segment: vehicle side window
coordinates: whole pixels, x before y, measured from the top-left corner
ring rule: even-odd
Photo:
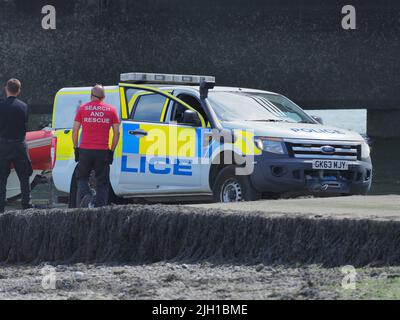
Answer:
[[[160,122],[163,112],[166,101],[167,98],[159,94],[145,94],[138,97],[136,101],[135,107],[134,107],[130,118],[136,121],[153,122]]]
[[[202,115],[202,116],[207,124],[208,119],[206,115],[206,114],[202,108],[200,102],[194,97],[190,95],[186,94],[181,94],[176,97],[186,103]],[[183,114],[184,112],[187,108],[180,104],[174,102],[172,112],[171,121],[175,122],[179,123],[177,124],[183,123],[182,120]]]

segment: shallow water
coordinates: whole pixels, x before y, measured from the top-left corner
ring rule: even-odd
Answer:
[[[371,194],[400,194],[400,148],[400,139],[379,139],[375,138],[370,140],[371,146],[371,153],[374,169],[373,186],[372,184]],[[367,129],[367,110],[348,109],[350,110],[307,110],[308,114],[318,116],[322,118],[325,124],[355,131],[363,135],[366,135]]]
[[[308,110],[307,113],[311,115],[321,117],[323,120],[324,124],[333,126],[354,131],[366,136],[367,128],[367,110],[363,109],[348,109],[346,110]]]

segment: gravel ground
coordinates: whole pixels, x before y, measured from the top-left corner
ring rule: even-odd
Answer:
[[[252,266],[217,266],[206,263],[192,265],[164,263],[135,266],[117,266],[89,265],[55,266],[43,265],[35,267],[27,266],[4,266],[0,268],[0,299],[71,299],[75,300],[88,299],[246,299],[254,300],[275,299],[349,299],[400,298],[400,268],[368,268],[356,270],[356,289],[344,289],[341,284],[345,276],[341,268],[325,269],[315,266],[298,267],[266,266],[262,265]]]

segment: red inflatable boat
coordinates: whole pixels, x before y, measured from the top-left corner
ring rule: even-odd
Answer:
[[[43,130],[31,132],[28,132],[26,138],[28,149],[34,172],[31,178],[31,183],[36,178],[42,175],[46,171],[50,171],[52,166],[51,153],[51,148],[53,136],[53,132],[49,129],[43,129]],[[14,170],[12,170],[8,180],[7,187],[7,198],[12,199],[20,194],[20,187],[18,178]]]
[[[52,130],[42,130],[40,131],[28,132],[26,137],[29,153],[34,170],[45,171],[51,169],[51,147],[53,136]]]

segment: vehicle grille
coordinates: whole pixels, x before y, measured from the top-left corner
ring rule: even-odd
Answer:
[[[315,159],[348,160],[353,161],[361,159],[361,144],[356,142],[344,142],[320,141],[290,140],[286,140],[286,143],[289,153],[292,157],[304,159]],[[332,149],[328,153],[327,150]]]

